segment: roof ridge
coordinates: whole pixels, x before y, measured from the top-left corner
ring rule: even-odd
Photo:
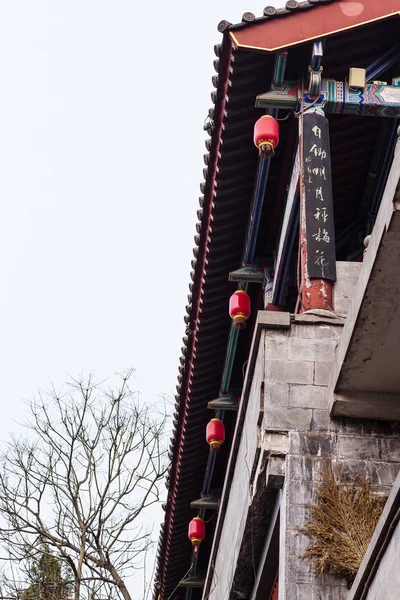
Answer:
[[[334,2],[339,0],[304,0],[299,2],[296,0],[287,0],[285,7],[277,8],[274,6],[269,5],[264,8],[262,16],[257,17],[251,12],[245,12],[242,16],[242,21],[239,23],[233,24],[226,20],[221,20],[217,27],[219,32],[224,34],[230,31],[241,29],[254,24],[264,22],[270,19],[284,17],[299,11],[306,10],[316,7],[316,6]]]

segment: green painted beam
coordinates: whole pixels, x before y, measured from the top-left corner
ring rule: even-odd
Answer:
[[[238,410],[239,406],[239,401],[227,398],[223,396],[221,398],[217,398],[208,403],[207,407],[211,410]]]
[[[239,330],[234,328],[231,323],[229,334],[222,379],[221,384],[221,390],[222,394],[228,394],[235,355],[237,342],[239,334]],[[243,283],[242,290],[247,291],[247,283]]]
[[[212,490],[208,496],[204,496],[190,503],[190,507],[192,508],[217,510],[219,507],[220,499],[221,495],[221,491]]]
[[[341,82],[330,79],[322,79],[321,93],[316,104],[314,98],[310,97],[307,92],[304,92],[304,110],[313,105],[321,105],[326,113],[344,114],[396,118],[400,118],[400,86],[396,85],[377,84],[369,83],[363,88],[358,89],[349,87],[347,82]],[[276,89],[259,95],[256,99],[256,106],[261,108],[270,109],[274,108],[279,109],[300,111],[302,107],[301,100],[301,83],[294,81],[285,81],[280,89]]]
[[[208,408],[214,410],[238,410],[240,395],[238,394],[230,394],[228,395],[223,395],[209,402],[208,403]]]
[[[195,573],[197,574],[192,574],[181,580],[178,585],[181,587],[199,588],[203,588],[205,580],[205,578],[203,574]]]
[[[234,271],[230,272],[228,277],[229,281],[243,282],[245,281],[249,283],[262,283],[264,278],[264,266],[258,265],[249,266],[243,267]]]

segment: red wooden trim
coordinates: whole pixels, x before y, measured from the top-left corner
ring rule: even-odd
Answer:
[[[275,581],[274,584],[269,600],[280,600],[278,599],[279,589],[279,580],[278,582],[279,571],[276,575]]]
[[[208,234],[210,228],[214,189],[218,160],[218,153],[221,142],[221,138],[228,85],[229,70],[232,54],[232,45],[231,40],[227,40],[226,61],[224,76],[223,92],[219,109],[219,127],[216,136],[217,142],[207,180],[208,186],[205,196],[203,221],[206,225],[199,246],[198,262],[201,266],[196,269],[196,277],[195,286],[197,290],[196,299],[193,300],[193,326],[195,330],[188,345],[187,352],[187,369],[188,373],[181,391],[181,401],[184,405],[182,410],[183,418],[179,425],[175,445],[178,449],[174,472],[171,473],[170,500],[167,505],[164,529],[164,548],[159,569],[160,587],[159,597],[163,599],[165,591],[168,559],[172,542],[172,528],[178,492],[179,475],[177,473],[182,462],[183,450],[183,442],[185,435],[187,420],[187,413],[190,395],[190,391],[197,338],[197,328],[200,312],[200,303],[206,265]]]

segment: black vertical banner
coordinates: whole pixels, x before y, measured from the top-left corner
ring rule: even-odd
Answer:
[[[336,282],[336,259],[334,229],[334,222],[329,134],[329,124],[327,118],[317,112],[303,114],[303,157],[306,223],[307,255],[307,263],[308,275],[310,279],[325,279]]]

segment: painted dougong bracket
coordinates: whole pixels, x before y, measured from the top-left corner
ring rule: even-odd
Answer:
[[[322,79],[321,93],[316,104],[323,107],[325,113],[329,113],[396,118],[400,118],[400,87],[396,85],[376,84],[368,84],[362,89],[350,89],[347,83],[328,79]],[[269,109],[274,108],[279,109],[301,111],[301,83],[292,81],[285,81],[281,90],[272,90],[256,97],[256,106]],[[304,110],[307,110],[308,106],[315,103],[315,98],[310,97],[309,93],[304,93]]]

